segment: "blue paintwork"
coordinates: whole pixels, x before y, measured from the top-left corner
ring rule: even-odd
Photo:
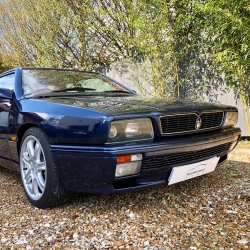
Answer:
[[[199,150],[234,141],[236,142],[235,137],[240,133],[240,129],[229,128],[222,131],[218,131],[212,134],[199,134],[194,137],[186,136],[168,139],[169,140],[149,141],[143,142],[136,144],[129,144],[98,146],[70,146],[52,145],[51,149],[55,160],[60,169],[61,177],[66,187],[67,188],[74,191],[89,192],[105,193],[120,192],[130,188],[129,184],[123,188],[117,189],[113,188],[113,184],[118,181],[115,177],[116,157],[120,155],[136,154],[140,153],[143,154],[143,159],[154,157],[161,157],[167,154],[174,153],[178,153],[193,150]],[[142,187],[140,182],[149,176],[154,176],[155,179],[148,182],[144,181],[143,187],[155,185],[159,184],[158,179],[163,176],[162,183],[167,183],[168,177],[171,169],[163,169],[155,173],[143,173],[143,171],[138,175],[132,177],[134,181],[133,185],[133,189]],[[127,177],[120,178],[118,180],[131,179],[131,175]]]
[[[234,128],[223,129],[211,132],[206,132],[190,135],[162,136],[159,127],[159,119],[160,115],[184,112],[219,111],[236,111],[235,107],[205,103],[201,103],[183,100],[176,101],[164,99],[156,99],[142,98],[126,87],[131,94],[119,94],[113,93],[89,96],[74,95],[59,97],[50,97],[39,99],[26,99],[22,93],[21,80],[22,68],[17,68],[1,75],[0,76],[15,72],[15,84],[12,97],[8,96],[8,92],[0,91],[0,165],[12,169],[18,170],[18,150],[25,130],[31,126],[37,126],[45,132],[51,144],[51,150],[58,167],[62,181],[67,188],[75,191],[105,193],[112,192],[118,192],[129,189],[135,189],[167,182],[169,171],[164,171],[158,174],[152,173],[141,173],[137,176],[115,179],[116,156],[133,153],[142,153],[144,160],[148,155],[159,156],[172,152],[180,152],[189,150],[193,148],[204,148],[219,145],[223,143],[236,141],[235,136],[240,135],[240,129]],[[152,122],[155,136],[154,140],[142,142],[134,142],[127,144],[118,144],[112,145],[106,144],[110,122],[114,120],[139,118],[148,116]],[[113,188],[121,180],[126,180],[123,188]],[[18,137],[17,142],[10,139],[14,136]]]

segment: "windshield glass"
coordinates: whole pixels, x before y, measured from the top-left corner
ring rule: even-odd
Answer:
[[[70,94],[77,92],[108,92],[123,91],[128,92],[128,90],[121,86],[97,73],[92,73],[80,71],[68,70],[39,69],[22,69],[22,86],[24,95],[34,95],[55,93],[70,92]]]

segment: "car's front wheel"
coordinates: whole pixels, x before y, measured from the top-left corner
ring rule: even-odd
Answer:
[[[60,180],[58,171],[56,166],[53,160],[50,150],[50,144],[45,133],[38,128],[32,127],[27,130],[24,135],[21,143],[20,152],[20,168],[22,183],[23,187],[28,198],[31,204],[39,208],[47,208],[59,205],[60,204],[65,201],[65,198],[68,198],[69,194],[64,188]]]

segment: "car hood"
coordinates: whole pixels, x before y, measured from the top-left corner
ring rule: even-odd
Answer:
[[[165,98],[148,98],[136,95],[130,96],[121,96],[117,97],[111,96],[73,96],[53,97],[44,99],[45,101],[55,103],[67,105],[74,106],[99,112],[112,115],[116,115],[141,113],[154,112],[165,113],[184,112],[193,111],[200,112],[203,110],[223,110],[227,109],[231,110],[235,110],[235,108],[230,106],[221,105],[191,100],[185,100]]]

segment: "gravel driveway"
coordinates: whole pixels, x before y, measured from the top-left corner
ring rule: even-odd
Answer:
[[[171,186],[160,186],[143,190],[113,195],[92,195],[76,194],[70,204],[49,210],[40,210],[30,205],[24,195],[21,185],[19,174],[0,168],[0,249],[127,249],[250,249],[250,142],[241,142],[235,151],[230,155],[229,160],[214,172],[204,176]]]

